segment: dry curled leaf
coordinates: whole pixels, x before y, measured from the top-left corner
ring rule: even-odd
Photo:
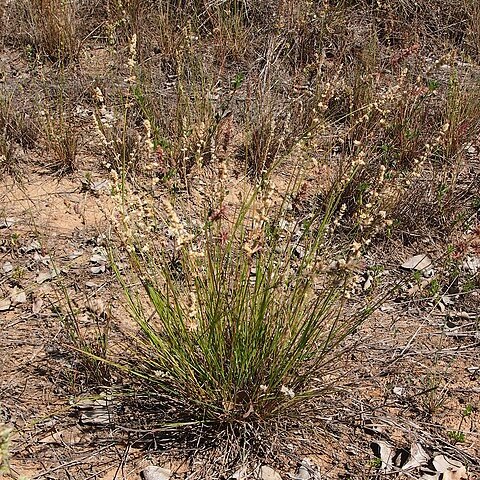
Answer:
[[[15,305],[19,304],[24,303],[27,301],[27,297],[25,291],[22,291],[14,290],[11,295],[12,304]]]
[[[0,229],[5,228],[9,228],[15,224],[17,220],[16,219],[11,217],[6,217],[8,218],[0,219]]]
[[[107,257],[102,254],[95,254],[90,258],[90,262],[99,264],[103,264],[107,262]]]
[[[3,264],[3,269],[4,273],[9,273],[13,270],[13,266],[11,262],[8,261]]]
[[[430,458],[423,448],[420,443],[413,443],[410,450],[410,456],[406,464],[401,467],[405,470],[416,468],[424,465],[428,462]]]
[[[93,274],[99,274],[105,272],[106,267],[104,266],[106,265],[102,264],[100,265],[91,267],[90,270]]]
[[[376,457],[381,460],[381,469],[387,471],[387,472],[391,471],[394,466],[394,459],[396,450],[393,445],[392,445],[387,442],[378,440],[371,443],[371,447]]]
[[[417,254],[419,255],[412,256],[401,265],[403,269],[420,271],[426,269],[431,266],[432,262],[428,255],[424,254]]]
[[[465,466],[463,466],[461,462],[454,460],[443,455],[436,455],[433,460],[433,464],[437,472],[443,474],[443,480],[460,480],[467,479],[468,477]]]
[[[79,257],[83,255],[83,250],[75,250],[75,251],[71,253],[68,257],[70,260],[74,260]]]
[[[260,479],[263,480],[282,480],[282,478],[279,473],[275,471],[275,470],[268,466],[265,465],[260,468]]]
[[[55,270],[52,270],[48,272],[40,272],[37,277],[36,280],[37,283],[40,284],[53,279],[57,276],[57,274]]]

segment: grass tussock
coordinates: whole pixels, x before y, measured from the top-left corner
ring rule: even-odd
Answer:
[[[457,201],[455,181],[479,124],[478,89],[457,58],[456,47],[475,54],[474,4],[452,0],[440,11],[438,2],[427,0],[422,4],[401,0],[385,4],[364,2],[221,2],[152,3],[135,1],[109,3],[99,16],[103,20],[96,30],[113,63],[118,82],[113,86],[93,77],[89,87],[93,147],[103,167],[112,172],[114,194],[121,198],[116,228],[142,290],[132,289],[130,279],[114,260],[113,266],[127,296],[130,313],[141,332],[131,343],[128,358],[116,364],[151,393],[172,400],[188,418],[218,422],[266,419],[305,398],[323,392],[322,373],[331,363],[344,339],[372,309],[373,300],[353,311],[343,309],[345,301],[354,291],[356,265],[373,240],[404,228],[412,232],[434,224],[440,229],[454,228]],[[73,128],[62,129],[73,134],[59,139],[47,128],[54,152],[65,169],[74,170],[77,145]],[[183,223],[172,206],[177,195],[195,200],[205,213]],[[226,177],[246,179],[250,193],[230,202]],[[265,197],[275,179],[302,171],[287,188],[272,191],[277,203]],[[95,361],[109,354],[104,347],[86,352]],[[205,175],[211,185],[197,187]],[[467,34],[459,26],[470,24]],[[414,25],[407,32],[405,22]]]
[[[164,226],[158,225],[159,233],[152,237],[135,227],[146,224],[137,217],[143,214],[129,207],[129,214],[122,217],[124,240],[144,290],[144,295],[129,286],[133,283],[118,267],[114,266],[128,299],[130,313],[140,328],[141,336],[133,340],[129,353],[121,362],[121,368],[138,379],[144,394],[166,398],[175,404],[181,418],[209,423],[257,422],[289,411],[294,404],[325,392],[331,387],[325,377],[332,374],[332,364],[341,351],[340,344],[373,310],[374,302],[346,312],[342,306],[352,287],[352,267],[356,254],[335,265],[325,265],[325,239],[332,226],[333,209],[297,224],[286,222],[284,204],[273,206],[273,188],[265,184],[248,197],[226,220],[222,218],[226,205],[221,204],[195,233],[189,232],[169,202],[164,200]],[[161,245],[154,240],[166,226],[171,240]]]
[[[77,2],[72,0],[33,0],[26,3],[26,12],[30,28],[31,36],[31,46],[35,52],[41,55],[45,55],[51,61],[66,64],[76,60],[78,56],[80,45],[78,30]]]
[[[1,91],[0,94],[0,172],[9,174],[14,176],[18,176],[19,171],[25,151],[33,148],[36,142],[38,133],[38,128],[28,112],[24,109],[20,109],[16,100],[19,94],[18,92]]]
[[[160,404],[172,405],[178,420],[212,424],[256,423],[292,412],[299,403],[321,395],[330,388],[332,368],[345,358],[344,341],[377,306],[377,299],[360,285],[370,246],[392,237],[407,244],[423,232],[442,238],[455,230],[473,228],[478,219],[477,177],[471,173],[480,123],[479,57],[480,39],[480,10],[475,0],[394,0],[387,2],[361,0],[281,1],[229,0],[225,1],[71,0],[8,1],[1,9],[3,54],[16,56],[19,72],[41,71],[41,80],[26,88],[23,76],[3,71],[6,87],[0,99],[0,170],[8,175],[20,172],[18,152],[37,148],[47,170],[69,175],[81,169],[90,186],[111,183],[110,197],[116,209],[112,217],[111,266],[124,293],[134,328],[119,344],[110,344],[110,323],[99,320],[94,332],[83,332],[72,304],[64,322],[70,341],[79,353],[78,366],[97,385],[113,382],[120,370],[130,388]],[[31,109],[43,112],[34,123],[18,106],[16,91],[27,93]]]

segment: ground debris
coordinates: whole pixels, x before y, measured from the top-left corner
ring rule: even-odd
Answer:
[[[282,480],[282,479],[281,475],[272,468],[268,466],[264,465],[260,467],[259,479],[264,480]]]
[[[157,466],[149,466],[142,470],[140,475],[143,480],[168,480],[172,476],[172,472],[170,470]]]
[[[420,271],[424,270],[428,268],[433,264],[429,256],[425,254],[419,254],[414,256],[413,256],[406,260],[401,266],[403,269]]]

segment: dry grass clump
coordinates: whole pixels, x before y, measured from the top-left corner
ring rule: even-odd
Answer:
[[[355,283],[354,267],[360,255],[357,246],[342,251],[337,262],[328,264],[330,235],[334,228],[334,208],[300,222],[294,221],[287,207],[291,187],[279,192],[272,183],[264,181],[235,206],[225,203],[224,171],[219,170],[214,208],[193,225],[183,221],[169,200],[163,199],[161,208],[153,198],[135,195],[124,179],[114,187],[120,210],[115,222],[124,251],[128,251],[130,269],[117,265],[116,252],[112,250],[112,266],[125,291],[129,312],[140,330],[126,342],[103,353],[108,359],[81,344],[77,345],[87,357],[121,370],[139,397],[157,401],[159,414],[169,405],[169,419],[158,416],[159,425],[179,427],[192,422],[208,426],[261,423],[280,414],[290,415],[294,405],[325,393],[329,389],[336,359],[345,353],[341,344],[378,305],[373,299],[344,311],[344,306]],[[331,208],[337,199],[331,198]],[[73,315],[71,325],[76,325]]]
[[[77,63],[81,47],[82,41],[86,36],[80,32],[81,23],[79,6],[81,2],[77,0],[20,0],[18,1],[6,1],[3,10],[3,14],[0,18],[4,26],[2,30],[1,39],[5,46],[17,48],[23,51],[24,56],[30,63],[37,61],[41,63],[46,59],[56,65],[64,67],[69,64]]]
[[[407,43],[419,42],[430,51],[450,45],[456,47],[469,49],[476,43],[474,28],[470,32],[468,27],[472,28],[476,13],[476,7],[471,0],[396,0],[385,2],[372,2],[368,0],[347,0],[336,2],[345,6],[361,8],[369,15],[376,20],[379,38],[383,45],[402,48]],[[404,28],[407,24],[411,28]],[[469,53],[475,53],[472,49]]]
[[[46,149],[52,156],[52,162],[46,166],[55,173],[66,174],[74,172],[78,165],[79,134],[74,124],[71,114],[61,111],[56,117],[46,113],[44,120],[44,141]]]
[[[457,198],[454,181],[444,196],[447,171],[460,168],[464,157],[464,148],[473,138],[478,121],[475,93],[453,53],[426,60],[430,17],[407,2],[400,4],[402,15],[412,15],[420,22],[415,39],[404,39],[401,44],[385,40],[373,19],[390,7],[365,7],[365,16],[361,18],[346,4],[307,4],[304,9],[287,2],[280,6],[266,5],[273,15],[269,20],[257,15],[261,9],[258,5],[238,4],[207,5],[190,3],[175,10],[166,5],[153,6],[134,2],[123,10],[112,5],[107,13],[118,34],[111,39],[122,67],[122,88],[102,91],[106,101],[97,103],[96,121],[106,166],[121,170],[149,172],[158,180],[188,190],[194,176],[206,168],[212,168],[222,155],[232,158],[237,172],[256,179],[282,169],[294,153],[317,169],[328,169],[331,173],[316,190],[323,192],[315,198],[315,191],[310,192],[311,202],[301,208],[322,210],[324,201],[332,192],[341,190],[350,227],[363,223],[372,233],[394,219],[398,228],[418,228],[437,217],[439,229],[452,224],[451,200]],[[212,56],[212,52],[225,47],[220,15],[237,18],[240,30],[229,31],[240,56],[225,52],[219,57]],[[364,41],[349,28],[346,19],[354,17],[360,23],[359,30],[369,33]],[[255,36],[254,44],[244,48],[245,34]],[[189,15],[190,21],[182,26],[176,21]],[[354,176],[346,186],[341,182],[354,171]],[[152,20],[156,18],[164,26],[160,30]],[[316,27],[307,30],[308,20]],[[439,33],[435,41],[445,41]],[[415,211],[414,205],[424,205]]]
[[[480,124],[479,107],[479,87],[467,77],[459,79],[455,73],[449,79],[448,84],[442,93],[445,103],[439,108],[437,120],[444,122],[446,130],[441,135],[441,139],[437,136],[430,140],[430,161],[423,165],[423,171],[412,178],[407,190],[408,194],[400,198],[393,212],[398,224],[411,233],[425,229],[435,229],[448,233],[455,227],[463,225],[462,217],[466,217],[475,189],[475,180],[465,180],[463,173],[466,164],[471,156],[467,151],[475,140]]]
[[[10,114],[10,102],[4,98],[2,100],[0,114],[0,167],[2,171],[14,171],[12,165],[14,161],[14,142],[12,138],[12,133],[9,120]]]
[[[480,56],[480,7],[479,3],[474,0],[464,0],[467,7],[468,20],[467,35],[467,40],[468,44],[472,46],[472,51],[476,54],[477,58]]]
[[[23,20],[23,28],[20,33],[23,34],[30,50],[30,54],[44,56],[53,62],[57,62],[61,64],[67,64],[77,60],[80,48],[80,41],[78,33],[79,18],[77,0],[33,0],[26,2],[21,2],[15,7]]]
[[[94,124],[96,135],[95,139],[101,158],[101,165],[108,170],[112,170],[123,175],[133,177],[137,173],[153,167],[150,162],[154,162],[155,146],[152,137],[152,127],[148,119],[142,121],[137,112],[133,107],[133,102],[130,97],[131,93],[128,87],[126,91],[127,97],[124,104],[119,106],[109,105],[101,89],[96,86],[94,93],[96,104],[94,112]],[[142,130],[135,128],[139,118],[142,123]]]
[[[16,176],[18,173],[18,167],[25,149],[30,149],[35,146],[38,134],[38,128],[28,112],[20,108],[17,100],[20,92],[11,92],[5,91],[0,94],[0,171],[8,173]]]
[[[450,0],[441,6],[436,0],[383,2],[347,1],[315,2],[153,2],[134,0],[100,3],[51,0],[6,5],[4,18],[14,20],[21,35],[27,35],[34,50],[63,65],[77,59],[81,37],[88,39],[88,46],[106,50],[116,69],[108,71],[116,80],[106,83],[94,78],[82,79],[82,88],[93,96],[97,151],[105,167],[126,172],[153,172],[160,182],[171,182],[188,189],[192,177],[205,168],[214,167],[220,156],[231,156],[237,172],[256,179],[288,162],[296,145],[302,148],[294,153],[333,172],[321,187],[320,200],[355,165],[355,177],[343,191],[348,216],[360,215],[373,184],[384,169],[385,188],[391,189],[374,208],[382,216],[395,215],[395,204],[421,174],[424,166],[439,183],[431,191],[444,189],[443,169],[462,164],[462,148],[470,142],[478,124],[475,93],[469,86],[453,47],[470,51],[474,43],[475,4],[467,0]],[[51,127],[46,128],[46,139],[61,170],[71,171],[74,167],[78,144],[77,129],[70,121],[52,122],[62,133],[53,136]],[[93,94],[96,85],[103,85],[100,93]],[[5,156],[12,150],[4,144]],[[87,20],[79,29],[79,18]]]

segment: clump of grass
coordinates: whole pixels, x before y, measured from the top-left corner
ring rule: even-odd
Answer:
[[[0,171],[14,176],[18,175],[21,152],[22,149],[30,148],[34,146],[36,139],[36,128],[32,120],[26,113],[19,110],[16,105],[15,97],[19,92],[11,93],[2,93],[0,95]]]
[[[135,388],[160,402],[173,403],[185,418],[217,423],[265,420],[323,391],[322,373],[340,352],[341,341],[371,312],[369,306],[349,314],[344,310],[361,253],[375,235],[392,229],[396,222],[413,231],[427,216],[433,225],[448,203],[459,205],[453,195],[455,170],[478,125],[478,101],[445,72],[454,70],[446,57],[424,59],[425,52],[436,49],[439,38],[462,43],[457,23],[437,19],[436,10],[420,7],[439,4],[438,0],[382,2],[374,5],[369,1],[251,3],[243,1],[209,2],[151,2],[115,0],[95,7],[102,13],[98,31],[106,33],[120,65],[114,88],[95,89],[97,139],[101,145],[101,160],[120,184],[113,187],[122,195],[119,232],[136,276],[131,283],[127,272],[114,264],[139,332],[133,336],[116,363],[130,377]],[[138,191],[145,187],[143,173],[151,174],[157,197],[173,178],[171,192],[189,195],[191,200],[209,196],[209,184],[195,192],[195,180],[210,171],[224,172],[227,161],[234,166],[237,178],[244,167],[245,184],[257,186],[234,207],[223,199],[210,202],[208,214],[187,225],[168,201],[160,208],[153,198],[133,199],[127,185],[138,171]],[[263,182],[276,167],[285,179],[303,161],[311,167],[310,183],[302,190],[272,194]],[[72,340],[96,369],[112,360],[109,345],[86,337],[78,330]],[[353,226],[356,241],[347,247],[339,246],[332,259],[327,247],[335,228],[341,224],[343,233]],[[72,166],[76,145],[67,139],[58,142],[60,164]],[[456,0],[451,0],[443,18],[454,19]],[[352,33],[356,18],[367,42]],[[210,186],[215,193],[223,188],[220,180]],[[415,29],[405,30],[406,21],[415,20]],[[301,218],[292,220],[290,208]],[[442,29],[432,46],[437,27]],[[280,199],[274,206],[270,194]],[[193,216],[198,205],[188,207]]]
[[[283,137],[280,132],[285,125],[276,126],[275,115],[270,111],[257,112],[254,116],[255,119],[247,132],[243,147],[240,152],[240,156],[244,158],[247,169],[247,173],[254,177],[260,177],[268,171],[278,157],[284,146]]]
[[[94,112],[94,118],[97,141],[102,159],[102,166],[125,176],[134,175],[143,169],[151,168],[154,161],[156,144],[154,142],[155,127],[144,113],[141,102],[142,98],[141,83],[138,78],[138,54],[137,50],[138,40],[137,36],[133,33],[128,46],[128,58],[126,64],[126,76],[123,80],[123,85],[115,93],[120,97],[120,101],[110,103],[109,92],[97,86],[92,93],[96,104]],[[138,132],[140,124],[142,131]]]
[[[160,216],[152,216],[152,208],[141,201],[136,208],[130,197],[126,203],[120,229],[125,247],[130,253],[130,264],[135,270],[143,290],[133,289],[131,279],[113,263],[114,268],[126,294],[130,313],[139,328],[139,334],[126,345],[117,366],[136,380],[138,393],[175,405],[180,419],[210,424],[255,423],[292,411],[292,406],[323,393],[331,387],[322,377],[332,372],[333,362],[342,352],[341,343],[374,310],[373,302],[348,312],[343,308],[350,290],[357,254],[349,254],[330,265],[325,264],[325,243],[332,226],[333,204],[325,214],[297,223],[287,222],[286,203],[273,201],[275,191],[270,185],[265,185],[248,194],[234,211],[222,202],[193,233],[180,219],[170,202],[166,200]],[[158,244],[162,218],[168,232],[165,242]]]
[[[468,22],[468,33],[469,43],[471,44],[473,52],[476,54],[477,58],[480,57],[480,5],[474,0],[466,0],[465,5],[466,5]]]
[[[77,160],[79,141],[79,134],[74,124],[72,119],[67,112],[62,111],[54,117],[46,113],[45,122],[45,144],[46,148],[53,156],[52,161],[48,166],[51,171],[61,174],[66,174],[74,172],[77,167]]]
[[[17,170],[15,164],[15,150],[13,142],[9,139],[5,129],[0,133],[0,172],[6,172],[10,174],[15,174]]]
[[[52,61],[67,64],[77,60],[80,47],[80,42],[78,36],[78,22],[76,1],[71,0],[31,0],[25,4],[27,12],[30,30],[31,40],[33,46],[37,52],[44,55]]]
[[[102,386],[111,383],[112,375],[112,369],[108,361],[110,350],[111,323],[109,314],[105,312],[99,312],[93,308],[89,299],[86,300],[87,308],[82,310],[76,304],[67,287],[61,283],[61,297],[64,301],[65,309],[55,309],[62,320],[64,331],[68,337],[67,342],[69,346],[73,347],[73,371],[66,374],[72,375],[68,379],[76,390],[87,385]]]
[[[454,161],[462,158],[464,147],[473,141],[480,125],[480,89],[475,81],[467,76],[462,76],[459,72],[453,71],[449,79],[448,86],[445,93],[446,100],[443,109],[442,115],[445,121],[449,123],[450,127],[446,140],[443,155],[448,164],[454,163]]]
[[[449,392],[448,385],[443,382],[437,375],[427,375],[423,380],[423,390],[418,394],[421,408],[426,414],[431,416],[439,413],[444,407],[446,401],[447,401]]]
[[[338,174],[332,178],[332,188],[336,188],[339,180],[352,163],[361,163],[355,175],[342,194],[342,203],[346,203],[348,216],[356,222],[366,208],[376,215],[380,214],[390,219],[395,219],[396,225],[410,231],[421,229],[427,225],[439,229],[448,229],[454,222],[452,205],[459,206],[459,197],[466,194],[457,190],[457,177],[465,159],[465,149],[473,140],[480,118],[478,114],[478,89],[452,67],[445,58],[432,63],[424,75],[414,78],[407,68],[398,70],[399,75],[388,85],[382,79],[382,87],[364,72],[375,72],[377,68],[373,55],[372,64],[354,67],[364,73],[352,79],[353,85],[333,85],[335,92],[325,112],[337,126],[336,134]],[[442,64],[450,73],[444,76],[439,68]],[[407,51],[405,55],[415,57],[415,51]],[[349,98],[341,103],[342,96]]]

